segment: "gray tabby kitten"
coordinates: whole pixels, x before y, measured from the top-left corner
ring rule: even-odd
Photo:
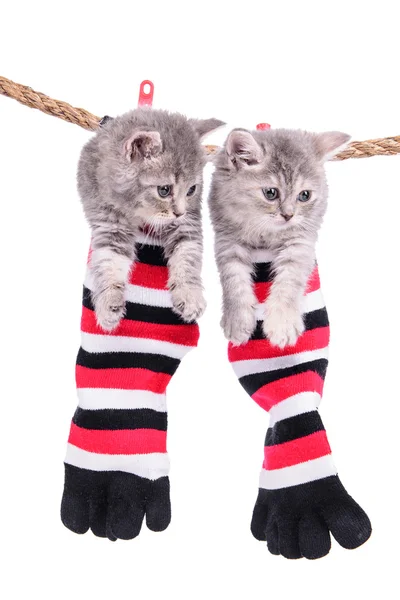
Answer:
[[[125,311],[125,289],[135,256],[135,243],[141,230],[156,234],[164,245],[169,268],[169,286],[175,311],[187,322],[199,317],[205,309],[201,278],[202,249],[201,206],[203,168],[207,158],[199,140],[224,123],[215,119],[203,120],[189,120],[182,115],[148,109],[137,109],[107,122],[83,148],[78,169],[78,188],[86,217],[92,230],[92,249],[91,264],[94,281],[93,300],[98,323],[104,330],[111,331],[117,326]]]
[[[238,129],[232,131],[215,159],[216,169],[213,177],[209,200],[212,221],[215,231],[215,251],[223,292],[223,316],[221,325],[227,338],[235,344],[242,344],[249,340],[256,325],[255,306],[257,302],[252,285],[252,266],[251,250],[267,249],[271,252],[274,277],[270,292],[265,304],[263,329],[272,344],[281,348],[294,344],[304,329],[301,305],[307,282],[315,263],[315,247],[318,232],[326,210],[328,191],[323,163],[350,139],[348,135],[338,132],[315,134],[301,131],[281,129],[251,132]]]

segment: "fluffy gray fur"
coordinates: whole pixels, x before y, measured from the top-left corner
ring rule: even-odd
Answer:
[[[92,230],[92,252],[91,263],[93,278],[92,295],[98,323],[104,330],[111,331],[117,326],[125,311],[125,291],[130,271],[135,260],[135,242],[140,229],[144,227],[159,237],[164,245],[169,268],[169,285],[175,310],[187,321],[198,318],[205,309],[201,278],[202,249],[201,200],[203,181],[203,168],[207,159],[199,140],[224,123],[215,119],[203,120],[190,120],[182,115],[148,109],[138,109],[106,122],[82,150],[78,171],[78,188],[86,217]],[[172,194],[166,198],[161,198],[156,188],[166,185],[172,186]],[[196,189],[192,196],[187,196],[188,190],[195,185]]]
[[[281,129],[251,132],[238,129],[230,133],[224,146],[215,158],[216,168],[213,177],[209,199],[210,211],[215,233],[215,253],[223,291],[223,316],[221,324],[228,339],[237,345],[248,341],[256,325],[255,306],[257,302],[252,285],[253,264],[251,258],[251,249],[268,249],[272,252],[274,279],[265,307],[263,329],[271,343],[281,348],[295,344],[299,335],[303,332],[302,301],[309,276],[315,264],[315,247],[318,232],[326,210],[328,193],[324,163],[330,157],[350,139],[348,135],[338,132],[315,134],[301,131]],[[267,200],[262,190],[275,187],[279,193],[279,198],[273,201]],[[303,190],[311,191],[310,199],[303,203],[297,198]]]

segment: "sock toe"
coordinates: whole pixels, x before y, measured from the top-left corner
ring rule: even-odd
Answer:
[[[331,542],[329,530],[326,524],[320,516],[314,512],[310,514],[306,515],[300,520],[299,527],[299,544],[300,550],[303,556],[308,559],[316,559],[321,558],[329,553],[331,546]]]
[[[302,557],[299,545],[298,521],[292,521],[286,518],[282,518],[278,524],[279,546],[279,551],[281,555],[288,559],[298,559]]]
[[[170,523],[171,519],[171,507],[169,497],[161,497],[155,499],[149,503],[146,509],[146,523],[148,528],[153,531],[156,532],[162,531],[166,529]]]
[[[90,506],[90,527],[92,531],[95,536],[104,538],[107,537],[106,527],[107,515],[107,503],[106,499],[102,499],[98,501],[93,501]]]
[[[270,553],[274,555],[280,555],[279,546],[279,533],[277,524],[274,520],[266,527],[266,532],[267,546]]]
[[[163,531],[167,528],[171,520],[170,486],[169,477],[163,477],[151,482],[149,487],[146,510],[146,524],[149,529],[155,532]]]
[[[349,496],[341,505],[331,505],[324,508],[322,514],[328,527],[336,541],[343,547],[347,549],[354,549],[360,546],[368,540],[372,532],[372,528],[369,518],[360,506]]]
[[[119,539],[126,540],[133,539],[139,535],[141,529],[145,511],[143,506],[134,505],[126,498],[119,498],[114,500],[110,505],[107,526],[107,532],[109,536],[114,536]]]
[[[66,527],[75,533],[82,534],[86,533],[89,528],[89,504],[87,500],[84,496],[66,492],[64,492],[61,505],[61,520]]]
[[[253,535],[257,540],[266,542],[267,538],[266,530],[267,524],[267,506],[257,501],[254,508],[253,513],[251,524],[251,531]]]

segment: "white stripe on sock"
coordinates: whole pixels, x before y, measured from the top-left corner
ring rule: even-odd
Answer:
[[[113,455],[92,453],[81,449],[71,444],[67,444],[66,463],[81,468],[96,471],[120,471],[129,473],[152,480],[168,475],[170,465],[167,453],[159,453],[128,455]]]
[[[255,249],[250,251],[251,261],[254,263],[265,263],[272,262],[275,256],[273,252],[269,250],[263,249]]]
[[[305,314],[325,307],[325,303],[320,289],[319,289],[305,295],[303,299],[302,308],[302,313]],[[257,320],[264,320],[265,314],[265,303],[258,303],[255,308],[256,312],[256,316]]]
[[[131,352],[148,353],[167,356],[173,358],[182,359],[193,347],[147,338],[138,338],[126,336],[95,334],[85,332],[81,332],[81,345],[84,350],[88,352]]]
[[[308,392],[301,392],[286,399],[273,406],[269,409],[270,421],[269,426],[271,427],[278,421],[316,410],[321,400],[321,396],[316,392],[306,391]]]
[[[126,301],[151,306],[170,308],[173,306],[170,291],[168,290],[163,290],[155,289],[129,284],[126,287],[125,297]],[[84,284],[89,290],[93,290],[93,279],[92,274],[88,268],[86,275]]]
[[[258,303],[255,308],[256,316],[257,321],[263,321],[265,317],[265,303]]]
[[[322,457],[292,466],[273,470],[268,470],[262,469],[260,476],[259,487],[262,488],[272,490],[284,488],[302,484],[337,474],[331,455],[327,455]]]
[[[324,348],[296,353],[284,356],[262,359],[254,359],[235,361],[231,363],[238,378],[248,375],[286,368],[323,358],[328,358],[328,347]]]
[[[89,410],[110,409],[140,409],[147,408],[161,412],[167,412],[166,401],[166,395],[154,393],[149,391],[139,390],[108,389],[98,388],[78,388],[77,392],[80,408]]]
[[[149,288],[128,284],[126,287],[126,301],[130,302],[152,306],[170,308],[173,306],[170,292],[169,290],[162,290]]]
[[[303,314],[311,312],[325,307],[325,304],[321,289],[317,289],[316,291],[310,292],[304,296],[303,300],[303,304],[302,308]]]

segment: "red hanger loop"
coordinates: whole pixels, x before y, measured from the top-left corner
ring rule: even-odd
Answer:
[[[145,80],[141,82],[139,92],[138,107],[147,106],[151,107],[153,102],[154,87],[154,83],[149,80]]]
[[[256,127],[257,130],[269,130],[271,127],[271,125],[267,123],[258,123]]]

